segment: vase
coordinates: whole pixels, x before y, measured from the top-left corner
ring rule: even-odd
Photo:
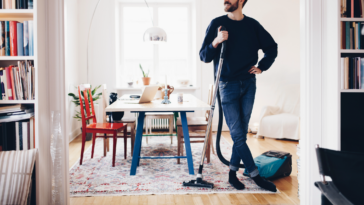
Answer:
[[[143,77],[142,80],[144,85],[149,85],[150,83],[150,79],[152,78],[148,77]]]
[[[174,91],[174,87],[169,85],[167,85],[168,90],[169,88],[168,93],[168,99],[170,99],[170,94]],[[161,95],[162,99],[164,99],[165,93],[164,87],[161,91],[163,92],[161,92],[162,96]]]

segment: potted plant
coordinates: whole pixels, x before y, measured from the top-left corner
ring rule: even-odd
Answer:
[[[142,80],[144,85],[149,85],[150,83],[150,77],[148,77],[149,73],[149,71],[148,69],[148,73],[145,73],[140,63],[139,66],[142,72],[143,76]]]
[[[95,102],[101,97],[102,93],[96,93],[97,89],[98,89],[102,86],[100,85],[92,89],[92,85],[91,88],[91,93],[93,101],[94,102]],[[68,97],[69,96],[73,98],[72,102],[76,105],[76,108],[81,105],[80,104],[79,96],[73,93],[68,93]],[[81,111],[76,111],[76,113],[73,118],[77,119],[78,121],[82,121]],[[85,115],[86,117],[86,110],[85,106],[84,95],[83,91],[81,91],[81,96],[83,100],[83,106]],[[92,139],[92,133],[86,133],[86,141],[88,141]],[[89,124],[90,123],[88,119],[85,124]],[[91,115],[93,115],[92,110],[92,109],[90,109]],[[89,104],[90,108],[91,108],[91,104],[89,100]],[[88,99],[90,99],[89,93],[88,95]],[[82,132],[82,128],[81,126],[81,130]]]

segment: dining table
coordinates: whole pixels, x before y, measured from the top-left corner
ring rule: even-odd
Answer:
[[[137,114],[137,122],[135,140],[131,167],[130,171],[130,175],[136,175],[137,168],[139,165],[140,159],[167,159],[186,158],[189,172],[190,175],[194,175],[193,159],[190,141],[187,117],[187,113],[192,112],[199,111],[203,111],[210,110],[210,105],[200,100],[192,94],[183,94],[183,102],[178,102],[178,98],[177,94],[171,94],[169,99],[171,103],[169,104],[162,104],[162,99],[155,99],[148,103],[131,103],[129,102],[131,98],[130,95],[124,95],[116,101],[110,105],[106,107],[106,112],[119,112],[123,111],[125,112],[129,111]],[[147,112],[170,112],[179,113],[180,115],[185,145],[186,156],[140,156],[141,152],[142,145],[143,129],[145,114]]]

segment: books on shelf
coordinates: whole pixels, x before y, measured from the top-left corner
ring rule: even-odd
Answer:
[[[14,105],[4,105],[0,106],[0,151],[19,150],[26,150],[30,149],[35,148],[34,117],[34,107],[31,105],[27,105],[18,104]]]
[[[356,49],[356,50],[360,49],[364,49],[364,22],[341,22],[341,49]]]
[[[9,67],[1,68],[0,66],[0,89],[1,91],[0,100],[35,100],[35,70],[33,66],[30,61],[18,61],[18,65],[10,65]]]
[[[341,77],[342,75],[341,84],[341,89],[364,89],[364,58],[358,57],[343,57],[345,58],[341,58]]]
[[[0,9],[33,9],[33,0],[0,0]]]
[[[32,116],[26,119],[17,121],[7,122],[0,123],[0,151],[23,150],[27,150],[35,148],[35,141],[34,116]]]
[[[1,36],[0,45],[1,45],[0,50],[0,56],[34,56],[33,35],[33,21],[25,21],[22,23],[15,21],[0,21],[0,31]]]
[[[363,11],[364,13],[364,0],[341,0],[341,17],[354,18],[364,18]]]

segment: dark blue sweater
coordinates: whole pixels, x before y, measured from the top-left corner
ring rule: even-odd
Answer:
[[[213,19],[207,29],[206,34],[200,53],[200,59],[204,62],[208,63],[214,61],[215,74],[216,74],[218,67],[221,49],[221,43],[216,49],[211,45],[217,35],[217,31],[220,25],[224,26],[230,35],[227,41],[227,48],[226,52],[220,80],[225,81],[242,80],[256,76],[248,72],[252,66],[256,65],[258,61],[258,50],[262,49],[265,55],[259,62],[257,67],[264,71],[268,70],[275,60],[277,56],[277,44],[271,36],[262,26],[259,22],[252,18],[246,16],[240,21],[232,20],[226,15]]]

